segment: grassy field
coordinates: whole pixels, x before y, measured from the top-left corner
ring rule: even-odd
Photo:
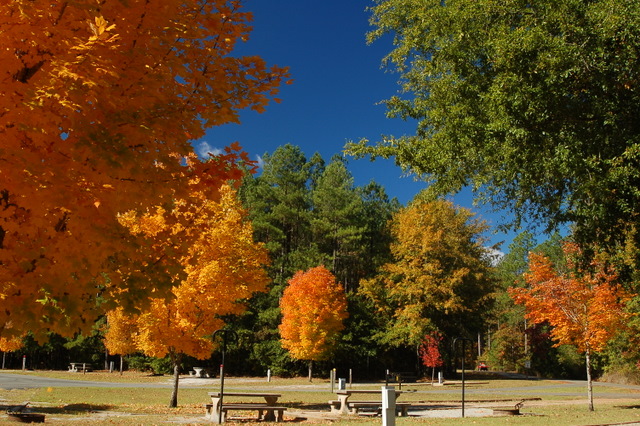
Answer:
[[[107,387],[61,387],[15,390],[0,390],[0,408],[4,411],[9,406],[29,401],[34,411],[46,414],[46,423],[60,424],[121,425],[147,425],[172,424],[195,425],[210,424],[204,417],[204,404],[210,402],[206,392],[218,390],[220,384],[215,379],[183,380],[178,397],[180,407],[172,409],[166,407],[171,393],[171,388],[144,388],[148,384],[169,384],[170,376],[151,376],[139,373],[127,373],[123,375],[95,372],[85,374],[62,372],[31,372],[27,374],[56,378],[117,383],[140,383],[140,387],[127,388]],[[586,403],[586,389],[573,383],[547,380],[506,380],[487,375],[471,375],[465,386],[467,413],[472,413],[473,407],[505,406],[526,398],[521,417],[478,417],[454,418],[412,417],[395,419],[398,425],[422,424],[491,425],[599,425],[634,422],[640,423],[640,389],[612,385],[596,386],[595,395],[596,412],[589,412]],[[380,419],[349,416],[330,416],[327,401],[335,398],[327,381],[317,379],[311,384],[303,378],[291,379],[273,378],[269,383],[263,378],[229,378],[224,385],[227,390],[275,391],[282,394],[279,403],[289,408],[285,417],[287,423],[299,422],[353,424],[381,424]],[[401,402],[411,402],[429,408],[460,406],[461,386],[459,382],[450,382],[445,386],[432,386],[428,383],[404,384]],[[353,384],[354,387],[377,388],[381,383]],[[9,422],[9,418],[1,414],[0,423]],[[235,420],[227,423],[245,423],[249,420]]]

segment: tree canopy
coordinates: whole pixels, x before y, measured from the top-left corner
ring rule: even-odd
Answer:
[[[579,245],[566,242],[563,247],[567,262],[568,271],[564,272],[558,271],[547,256],[530,253],[529,267],[530,271],[524,275],[530,288],[514,287],[509,290],[516,303],[524,305],[528,311],[526,317],[537,323],[548,322],[552,327],[551,336],[558,344],[568,344],[575,345],[579,351],[585,354],[588,383],[589,408],[593,411],[593,403],[590,360],[593,353],[602,351],[608,342],[623,326],[628,316],[625,312],[625,304],[629,296],[616,281],[618,277],[615,271],[599,259],[595,259],[588,269],[576,264],[575,259],[579,257]]]
[[[344,329],[343,321],[348,317],[346,297],[342,285],[336,282],[336,277],[323,266],[319,266],[305,271],[300,271],[291,278],[280,302],[282,313],[282,321],[279,328],[282,339],[282,344],[294,358],[309,361],[309,380],[311,380],[311,362],[325,359],[330,356],[335,349],[338,342],[338,333]]]
[[[385,341],[393,345],[418,345],[427,333],[438,330],[449,336],[463,335],[471,331],[479,331],[472,328],[480,324],[479,319],[488,306],[489,295],[494,285],[487,249],[483,246],[480,234],[485,230],[485,223],[472,219],[472,215],[468,210],[456,207],[450,202],[441,200],[430,202],[418,199],[394,215],[392,223],[393,240],[391,247],[394,260],[382,266],[375,277],[362,280],[360,292],[374,302],[381,315],[380,319],[388,323],[383,337]]]
[[[415,135],[384,137],[382,142],[372,146],[365,140],[348,145],[348,150],[359,156],[394,157],[397,164],[432,183],[430,190],[436,194],[455,192],[469,185],[482,201],[491,201],[497,208],[510,208],[516,216],[516,225],[525,219],[551,227],[568,222],[575,224],[575,237],[582,242],[618,243],[631,231],[639,213],[640,123],[637,119],[640,102],[638,87],[640,39],[640,3],[628,0],[544,0],[535,2],[482,0],[376,0],[371,20],[374,29],[367,36],[371,42],[389,34],[393,36],[394,48],[384,60],[385,65],[400,72],[401,93],[386,100],[389,117],[417,121]]]
[[[268,263],[267,251],[261,243],[254,242],[252,225],[246,219],[246,212],[242,209],[234,191],[228,185],[221,188],[221,198],[219,202],[213,202],[201,196],[199,202],[185,212],[180,202],[173,211],[128,218],[127,225],[156,239],[164,239],[163,227],[170,228],[170,232],[176,232],[176,227],[170,224],[169,216],[189,216],[189,224],[178,223],[177,228],[188,227],[188,232],[196,235],[195,242],[180,259],[187,277],[172,289],[172,299],[153,298],[149,307],[133,315],[126,315],[120,308],[108,313],[109,327],[105,336],[107,348],[116,353],[134,348],[156,358],[170,356],[175,370],[175,387],[170,406],[176,407],[177,399],[178,370],[182,356],[186,354],[202,360],[210,357],[213,347],[211,335],[225,324],[224,317],[244,311],[248,299],[255,293],[266,290],[268,279],[265,269]]]
[[[175,199],[187,199],[189,190],[201,190],[214,200],[220,183],[240,176],[235,164],[248,161],[235,147],[205,162],[195,157],[190,140],[203,136],[205,128],[238,120],[238,111],[249,107],[261,112],[288,73],[281,67],[268,67],[260,57],[232,57],[235,44],[249,37],[251,15],[241,9],[239,1],[220,0],[106,1],[51,2],[40,0],[19,0],[4,4],[0,11],[0,32],[2,36],[0,83],[0,226],[0,337],[20,336],[27,329],[42,337],[48,330],[70,335],[81,329],[88,330],[102,311],[121,304],[128,308],[142,305],[150,292],[168,294],[174,276],[185,271],[168,269],[159,260],[172,254],[171,249],[159,258],[149,258],[143,241],[133,237],[118,220],[118,213],[133,211],[144,212],[157,206],[171,212]],[[124,260],[145,270],[140,273],[120,267]]]

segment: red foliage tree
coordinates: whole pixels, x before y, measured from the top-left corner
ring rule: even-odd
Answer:
[[[441,333],[435,332],[429,336],[429,334],[425,335],[419,348],[419,355],[424,366],[432,368],[432,383],[434,379],[435,368],[443,365],[443,360],[439,348],[442,338]]]

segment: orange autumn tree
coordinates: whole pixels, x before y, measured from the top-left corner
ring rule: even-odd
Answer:
[[[260,57],[233,57],[234,47],[249,37],[251,15],[234,0],[159,0],[151,1],[85,0],[68,1],[16,0],[3,3],[0,9],[0,139],[0,329],[0,338],[12,338],[31,331],[41,339],[51,330],[67,336],[89,328],[103,311],[123,304],[128,309],[144,306],[151,292],[156,297],[169,292],[173,275],[185,272],[149,257],[116,218],[119,212],[144,211],[159,206],[170,212],[176,199],[185,199],[194,179],[212,198],[222,182],[240,176],[235,163],[247,160],[235,149],[204,163],[194,155],[190,141],[202,137],[207,128],[236,121],[240,110],[250,108],[262,112],[288,74],[284,68],[268,67]],[[121,259],[131,260],[128,271],[120,270]],[[179,250],[171,250],[163,256],[182,256]]]
[[[281,337],[282,346],[287,349],[293,358],[309,361],[308,367],[309,381],[312,381],[312,375],[313,361],[320,361],[328,358],[337,345],[339,333],[344,329],[343,321],[348,317],[346,297],[342,286],[336,282],[335,276],[323,266],[318,266],[305,272],[299,271],[290,279],[281,299],[280,304],[282,319],[279,329]]]
[[[534,253],[529,253],[529,272],[524,275],[529,288],[510,288],[509,292],[516,303],[524,305],[527,311],[526,317],[536,323],[548,322],[552,327],[551,336],[557,342],[556,346],[567,344],[576,346],[579,351],[585,354],[589,410],[594,411],[591,371],[591,357],[593,353],[601,351],[616,332],[624,325],[626,317],[624,305],[629,296],[617,282],[617,275],[613,268],[607,266],[598,258],[594,259],[588,267],[581,266],[576,260],[581,254],[580,249],[576,243],[565,243],[563,249],[567,262],[567,272],[557,271],[548,257]]]
[[[198,237],[182,259],[186,276],[173,290],[171,299],[153,298],[149,307],[134,315],[128,315],[120,309],[108,313],[109,327],[105,336],[105,344],[111,353],[130,352],[134,348],[150,356],[159,357],[170,356],[174,370],[174,387],[169,406],[176,407],[179,378],[179,365],[184,354],[203,359],[210,357],[213,347],[212,334],[225,325],[222,316],[241,313],[245,308],[245,302],[253,293],[265,290],[268,280],[264,267],[268,264],[267,252],[263,245],[253,241],[253,230],[233,190],[228,185],[221,188],[221,198],[219,202],[214,202],[202,197],[195,203],[176,202],[177,208],[173,212],[153,211],[144,215],[123,215],[122,220],[133,232],[146,234],[156,240],[165,239],[164,231],[188,233]],[[177,217],[187,221],[168,225]],[[134,346],[127,345],[130,340]]]

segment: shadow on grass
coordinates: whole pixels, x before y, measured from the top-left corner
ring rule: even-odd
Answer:
[[[285,405],[290,408],[293,408],[303,410],[321,411],[325,411],[329,412],[330,410],[328,403],[315,403],[293,402],[287,402]]]
[[[76,415],[90,413],[90,412],[105,411],[113,408],[113,406],[109,405],[85,404],[82,403],[78,404],[71,404],[60,407],[27,406],[24,410],[25,413],[61,414],[67,414]],[[14,405],[0,405],[0,411],[13,411],[16,406]]]
[[[640,409],[640,405],[616,405],[615,408],[626,409]]]

